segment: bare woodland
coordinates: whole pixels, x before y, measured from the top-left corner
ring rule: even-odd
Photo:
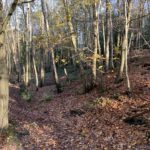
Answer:
[[[0,0],[0,149],[17,150],[28,149],[81,150],[101,150],[105,149],[112,150],[121,150],[132,149],[139,150],[150,149],[150,78],[150,0]]]

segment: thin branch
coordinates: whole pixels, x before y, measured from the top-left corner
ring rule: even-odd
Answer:
[[[131,21],[132,22],[136,20],[141,19],[145,17],[150,16],[150,13],[149,13],[147,14],[146,14],[142,16],[132,19],[128,22],[128,25]]]
[[[17,4],[19,5],[23,5],[22,4],[34,2],[36,0],[30,0],[26,1],[21,1]]]
[[[4,32],[9,21],[11,17],[17,6],[19,0],[14,0],[13,3],[12,3],[7,16],[6,17],[3,22],[2,25],[1,33],[0,34]]]

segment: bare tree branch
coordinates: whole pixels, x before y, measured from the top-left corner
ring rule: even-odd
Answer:
[[[8,14],[4,20],[3,19],[2,28],[0,30],[0,34],[5,31],[7,25],[11,17],[17,6],[19,0],[14,0],[13,3],[12,3],[10,8]]]

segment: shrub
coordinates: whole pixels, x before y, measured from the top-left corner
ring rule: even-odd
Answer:
[[[32,99],[32,97],[31,93],[27,91],[28,92],[23,92],[21,93],[21,97],[28,102],[30,102]]]
[[[42,97],[42,101],[48,102],[52,100],[52,96],[46,93],[44,93]]]
[[[22,100],[25,100],[29,102],[32,100],[32,94],[27,90],[26,86],[22,84],[23,85],[20,85],[19,95],[24,99]]]

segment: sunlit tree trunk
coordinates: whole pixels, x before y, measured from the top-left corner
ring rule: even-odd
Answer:
[[[0,3],[0,127],[1,129],[9,127],[8,126],[8,105],[9,93],[8,78],[6,58],[6,53],[3,48],[4,39],[4,35],[6,27],[11,16],[15,9],[18,2],[18,0],[14,0],[11,6],[8,14],[4,20],[3,13],[3,5],[1,0]]]
[[[125,58],[127,57],[126,53],[128,50],[128,38],[129,24],[131,12],[131,6],[132,0],[129,0],[128,2],[128,6],[127,7],[127,3],[125,0],[124,3],[124,12],[125,12],[124,14],[125,18],[125,22],[123,35],[122,40],[121,55],[121,63],[119,73],[119,79],[120,79],[122,78],[125,65],[127,59]]]
[[[21,49],[20,48],[20,39],[19,26],[19,20],[17,15],[16,18],[16,22],[18,31],[17,34],[17,56],[18,60],[17,58],[18,62],[18,82],[21,82],[21,74],[22,76],[21,69],[21,60],[20,56],[21,58],[20,53]]]
[[[3,48],[3,43],[4,33],[0,33],[0,128],[7,128],[8,126],[8,101],[9,97],[8,92],[9,94],[8,85],[8,76],[7,69],[6,60],[6,56],[5,52]],[[0,5],[0,16],[2,11],[1,8],[1,3]],[[1,15],[0,18],[0,22],[1,24],[2,17]]]
[[[125,67],[125,73],[127,81],[127,86],[129,93],[131,90],[129,78],[128,71],[128,58],[127,60],[128,56],[128,36],[129,26],[130,16],[132,4],[132,0],[129,0],[127,4],[127,1],[124,1],[124,9],[125,23],[123,37],[122,49],[121,58],[121,63],[119,75],[119,79],[122,78],[123,72]]]
[[[4,33],[2,32],[3,16],[3,11],[2,13],[3,8],[2,1],[0,3],[0,128],[7,128],[8,126],[8,101],[9,97],[8,95],[9,91],[8,86],[8,78],[7,69],[5,52],[3,48],[5,47],[3,47],[4,39]]]
[[[36,90],[38,91],[39,86],[39,82],[37,69],[35,57],[35,48],[33,48],[33,55],[32,60],[33,58],[33,64],[35,76],[36,86]]]
[[[31,5],[32,4],[28,3],[28,16],[29,14],[28,23],[29,37],[29,81],[30,83],[32,76],[31,78],[31,74],[32,72],[31,73],[32,67],[32,59],[31,61],[32,53],[32,12]]]
[[[97,5],[96,0],[95,0],[93,6],[93,23],[94,37],[94,45],[93,50],[94,48],[93,61],[92,67],[93,81],[94,86],[96,84],[96,80],[97,76],[96,77],[97,69],[97,57],[98,53],[97,55],[98,51],[98,47],[99,41],[98,43],[99,37],[99,31],[98,18]]]
[[[39,86],[42,87],[44,86],[45,80],[45,67],[44,63],[45,59],[44,61],[45,52],[43,44],[43,42],[40,47],[40,79]],[[43,13],[42,12],[41,23],[41,28],[42,32],[40,33],[44,34],[45,30],[45,26]]]
[[[45,72],[44,59],[44,48],[42,47],[40,47],[40,87],[44,87],[43,86],[45,82]]]
[[[131,88],[130,83],[128,72],[128,38],[129,24],[130,16],[131,6],[132,0],[129,0],[128,3],[128,8],[129,6],[128,13],[127,12],[127,2],[125,2],[125,19],[126,17],[125,25],[126,23],[125,27],[126,26],[125,28],[126,32],[125,30],[126,41],[125,56],[125,71],[127,82],[127,88],[129,92],[131,92]]]
[[[25,85],[28,86],[29,86],[29,69],[30,65],[29,67],[30,61],[29,63],[30,59],[30,55],[29,52],[30,48],[29,50],[30,42],[30,38],[29,40],[30,36],[30,27],[29,29],[30,25],[29,26],[30,22],[30,4],[28,4],[27,9],[26,25],[26,37],[25,35],[26,39],[26,61],[25,76]]]
[[[17,81],[19,82],[21,79],[21,68],[19,60],[19,53],[18,55],[19,51],[18,49],[19,47],[17,49],[16,38],[16,34],[14,32],[12,26],[11,28],[11,34],[12,32],[11,36],[12,40],[12,44],[10,45],[12,45],[12,49],[13,53],[12,53],[15,65],[17,76]]]
[[[120,34],[120,30],[118,26],[117,40],[117,45],[116,43],[118,50],[120,46],[120,40],[121,42],[120,37],[121,39]],[[120,15],[120,0],[117,0],[117,11],[118,15],[117,15],[119,19]]]

